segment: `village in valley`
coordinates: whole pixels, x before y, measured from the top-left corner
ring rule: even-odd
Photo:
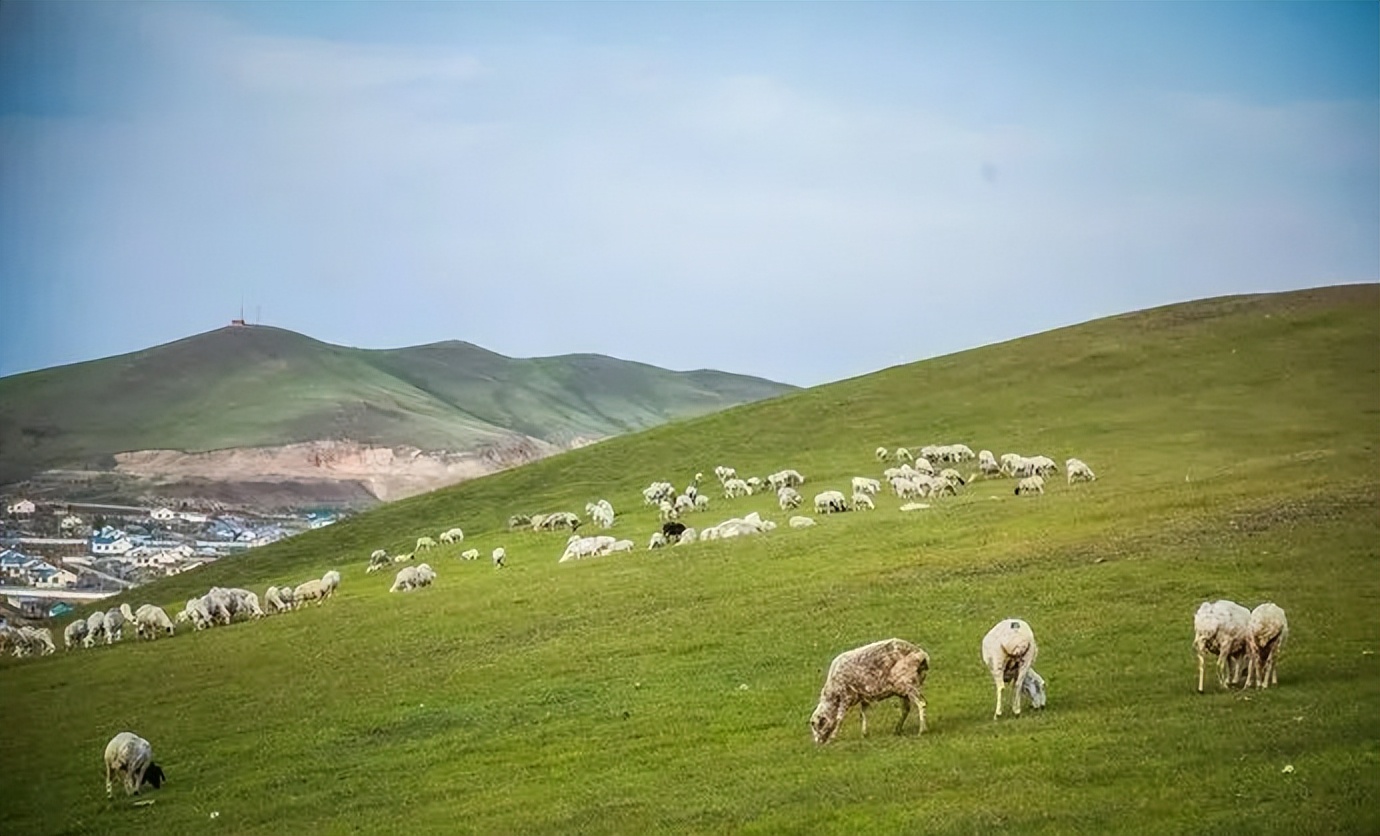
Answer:
[[[221,558],[337,522],[340,510],[310,510],[268,515],[237,508],[194,507],[184,502],[149,507],[56,501],[35,501],[21,496],[0,500],[5,513],[0,519],[0,620],[58,618],[82,603],[102,599],[156,579],[190,571]]]

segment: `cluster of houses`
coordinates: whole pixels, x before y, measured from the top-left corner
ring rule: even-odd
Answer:
[[[193,569],[226,555],[273,542],[299,532],[332,524],[337,517],[331,511],[317,511],[269,519],[240,514],[215,514],[159,507],[148,509],[120,506],[52,503],[52,515],[42,515],[38,504],[25,498],[5,505],[5,529],[0,535],[0,582],[13,597],[22,589],[44,591],[51,603],[54,591],[117,590]],[[95,511],[88,521],[75,510]],[[90,520],[100,523],[98,530]]]

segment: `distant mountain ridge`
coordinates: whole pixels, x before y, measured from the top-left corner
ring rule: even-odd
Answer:
[[[709,370],[678,372],[592,353],[524,359],[507,357],[460,340],[378,351],[333,345],[285,329],[252,325],[226,327],[125,355],[0,378],[0,484],[13,483],[56,468],[100,472],[117,467],[117,454],[167,450],[191,453],[324,442],[401,450],[402,460],[424,453],[474,457],[487,471],[539,457],[570,446],[789,392],[796,388],[764,379]]]

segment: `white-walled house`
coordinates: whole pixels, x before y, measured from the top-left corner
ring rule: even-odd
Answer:
[[[30,572],[30,578],[33,585],[40,588],[57,589],[67,588],[75,585],[78,579],[76,574],[64,568],[54,567],[44,562],[43,566]]]
[[[179,516],[172,510],[165,507],[160,507],[153,510],[149,515],[151,519],[158,521],[171,521]]]
[[[7,506],[7,513],[14,515],[27,515],[35,513],[36,509],[35,503],[26,499],[22,499],[12,504]]]
[[[107,527],[91,538],[91,550],[94,555],[121,555],[131,550],[134,546],[125,532]]]

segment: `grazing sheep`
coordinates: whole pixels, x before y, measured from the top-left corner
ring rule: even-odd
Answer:
[[[425,564],[421,564],[416,566],[408,566],[404,567],[397,572],[394,583],[390,588],[390,593],[399,591],[408,592],[417,588],[421,585],[419,573],[420,566]]]
[[[855,704],[859,706],[864,737],[867,729],[866,709],[872,703],[893,697],[902,699],[901,715],[895,733],[900,734],[913,705],[919,712],[919,734],[925,732],[925,701],[922,690],[930,659],[921,648],[905,640],[893,638],[876,642],[841,653],[832,661],[816,708],[810,721],[813,738],[817,744],[825,744],[835,736],[848,710]]]
[[[375,551],[371,556],[370,561],[366,569],[366,573],[372,573],[384,568],[393,562],[384,550],[379,549]]]
[[[1194,617],[1194,646],[1198,660],[1198,692],[1203,693],[1206,656],[1216,655],[1219,684],[1226,689],[1239,680],[1243,663],[1249,656],[1251,611],[1229,600],[1201,603]]]
[[[438,538],[441,543],[450,544],[461,542],[464,538],[464,534],[462,528],[456,527],[439,534]]]
[[[594,556],[601,556],[608,553],[616,541],[612,536],[596,536],[584,537],[572,536],[568,542],[566,548],[558,562],[566,562]]]
[[[324,597],[328,598],[331,597],[339,586],[341,579],[340,573],[336,570],[329,570],[322,576],[322,581],[324,588]]]
[[[287,612],[292,608],[291,590],[285,587],[271,586],[266,590],[264,598],[265,609],[269,614]]]
[[[15,656],[37,654],[42,655],[51,655],[56,652],[51,630],[45,627],[22,626],[16,631],[18,642],[15,649]]]
[[[299,609],[310,601],[315,601],[318,607],[325,601],[325,588],[323,582],[319,579],[313,579],[302,583],[295,587],[292,594],[295,609]],[[416,567],[403,567],[407,569]]]
[[[662,502],[670,499],[675,496],[675,488],[670,482],[653,482],[649,487],[643,490],[644,504],[652,506],[658,506]]]
[[[502,568],[505,566],[506,550],[502,546],[494,549],[491,556],[493,564],[496,568]]]
[[[610,549],[610,552],[616,552],[633,551],[635,547],[634,540],[626,539],[616,541]]]
[[[680,534],[675,544],[677,546],[695,543],[698,538],[696,529],[692,527],[688,527]]]
[[[175,635],[175,625],[162,608],[151,604],[144,604],[135,611],[135,620],[136,632],[139,637],[154,640],[160,630],[168,636]]]
[[[927,509],[931,507],[928,503],[909,502],[900,506],[899,510],[903,512],[907,512]]]
[[[816,513],[828,513],[843,512],[849,510],[849,505],[842,492],[830,490],[816,495],[814,499],[814,506]]]
[[[123,628],[125,621],[124,615],[121,609],[112,607],[105,613],[105,640],[108,645],[121,640],[123,636]]]
[[[1076,481],[1096,481],[1096,475],[1088,465],[1082,461],[1076,458],[1069,458],[1066,461],[1067,484],[1071,485]]]
[[[414,550],[414,552],[417,552],[431,549],[436,547],[437,545],[436,541],[426,535],[417,539]]]
[[[737,473],[735,468],[723,466],[716,466],[714,470],[715,476],[722,485],[730,479],[736,478]]]
[[[990,450],[981,450],[978,454],[979,471],[986,477],[998,476],[1001,472],[1001,466],[996,459]]]
[[[874,452],[874,455],[877,461],[886,461],[889,457],[889,452],[886,447],[878,446]]]
[[[1276,661],[1288,637],[1288,624],[1284,609],[1271,602],[1259,604],[1251,613],[1249,625],[1247,688],[1254,682],[1261,689],[1277,683]]]
[[[852,496],[852,504],[853,510],[875,510],[875,505],[871,496],[864,492],[855,492]]]
[[[815,520],[809,517],[801,516],[791,516],[788,522],[789,527],[794,528],[803,528],[817,525]]]
[[[898,447],[894,452],[894,457],[897,462],[904,462],[913,461],[913,456],[907,448],[903,447]]]
[[[532,519],[532,527],[534,531],[553,531],[561,529],[568,529],[573,532],[577,530],[582,523],[578,516],[571,512],[556,512],[551,514],[535,515]]]
[[[106,746],[104,753],[107,797],[113,797],[113,779],[116,774],[121,775],[127,796],[131,794],[137,795],[145,785],[158,789],[167,779],[162,769],[153,759],[153,751],[148,741],[131,732],[126,731],[115,735]]]
[[[473,549],[468,549],[461,553],[460,558],[466,560],[476,560],[480,555],[480,551],[477,549],[471,548]]]
[[[1015,495],[1044,494],[1044,479],[1039,475],[1031,475],[1020,479],[1017,484],[1014,491]]]
[[[86,618],[86,634],[83,643],[84,647],[90,648],[99,642],[104,640],[105,634],[105,612],[97,610]]]
[[[370,556],[370,561],[371,565],[375,561],[379,561],[386,560],[387,556],[386,550],[382,549],[375,549]]]
[[[186,602],[183,610],[177,615],[177,623],[191,623],[197,631],[213,626],[214,621],[204,598],[189,598]],[[277,595],[277,587],[270,587],[269,592]]]
[[[522,528],[526,528],[530,527],[532,521],[530,516],[523,514],[514,514],[509,517],[506,524],[509,532]]]
[[[670,541],[675,541],[687,527],[683,524],[675,521],[671,521],[663,524],[661,530],[664,536]]]
[[[793,488],[788,486],[784,486],[777,491],[778,505],[782,511],[792,510],[799,507],[803,500],[801,494]]]
[[[880,488],[880,484],[878,480],[860,476],[856,476],[852,478],[852,490],[854,494],[860,493],[864,493],[875,496]]]
[[[709,507],[710,501],[708,496],[704,494],[697,494],[694,500],[694,509],[698,512],[706,511]]]
[[[651,536],[648,543],[648,550],[662,548],[668,545],[668,540],[666,535],[660,531],[656,531]]]
[[[984,637],[981,644],[982,658],[991,673],[996,690],[996,705],[994,719],[1002,715],[1002,693],[1006,683],[1012,683],[1012,713],[1019,716],[1021,712],[1021,696],[1023,691],[1030,697],[1033,708],[1042,708],[1046,701],[1045,682],[1032,668],[1038,649],[1033,632],[1027,623],[1019,619],[1007,619],[996,624]]]
[[[725,498],[730,499],[751,495],[751,490],[746,481],[741,479],[733,478],[726,480],[723,484]]]
[[[86,620],[78,618],[67,625],[64,631],[64,643],[66,650],[71,650],[75,645],[79,645],[87,633]]]
[[[614,523],[615,514],[612,506],[605,498],[593,503],[587,503],[586,510],[592,521],[604,529],[610,528]],[[684,500],[689,505],[693,506],[693,494]]]
[[[404,553],[396,555],[392,558],[392,563],[399,563],[409,561],[413,559],[415,555],[415,550],[414,552]]]

